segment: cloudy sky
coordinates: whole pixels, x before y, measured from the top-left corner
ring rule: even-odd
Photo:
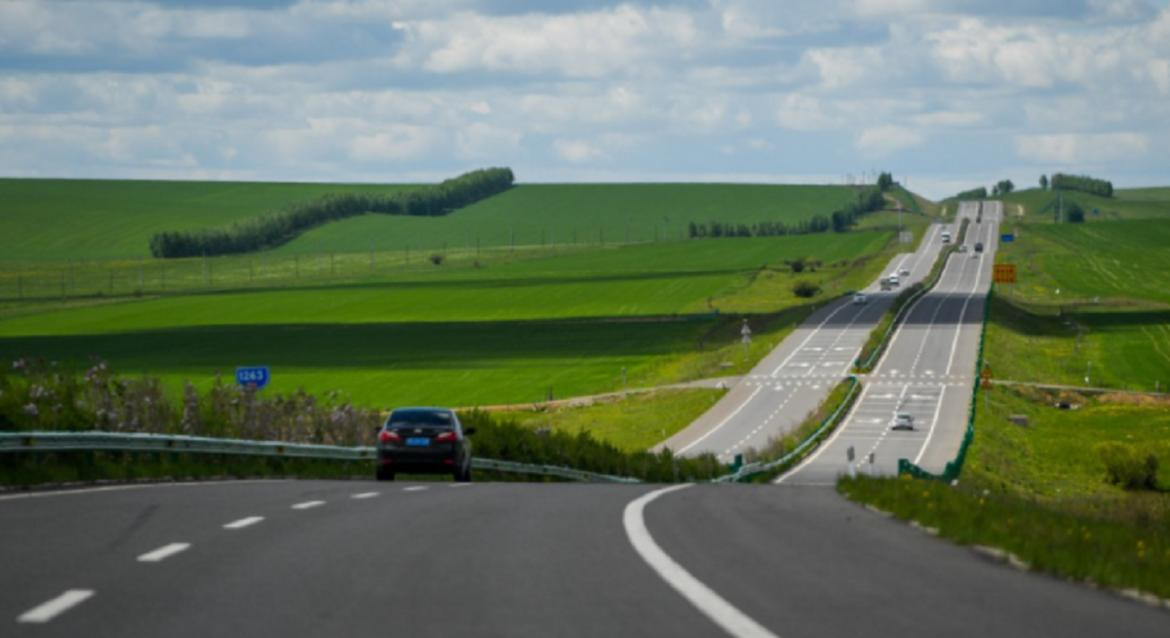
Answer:
[[[1030,186],[1044,172],[1066,170],[1110,177],[1119,185],[1170,184],[1170,0],[696,0],[649,2],[494,0],[98,1],[0,0],[0,175],[393,182],[431,180],[485,165],[511,165],[521,181],[687,181],[838,182],[886,169],[915,189],[936,197],[1005,177]]]

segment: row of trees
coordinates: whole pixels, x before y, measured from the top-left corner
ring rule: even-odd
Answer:
[[[154,235],[150,241],[151,253],[159,258],[206,256],[252,252],[281,245],[310,229],[326,223],[371,212],[395,215],[433,216],[442,215],[508,189],[514,184],[514,174],[510,168],[490,168],[473,171],[434,185],[386,194],[347,193],[326,195],[313,201],[293,204],[280,211],[234,224],[229,228],[163,232]]]
[[[1054,173],[1048,183],[1052,190],[1068,190],[1085,192],[1105,197],[1112,197],[1114,188],[1110,181],[1086,176],[1070,175],[1059,173]]]
[[[1009,179],[999,181],[995,184],[992,190],[992,195],[995,196],[1007,195],[1014,191],[1014,183]]]
[[[861,217],[871,212],[880,210],[886,205],[880,188],[870,186],[859,193],[857,199],[853,202],[827,216],[820,214],[793,224],[775,221],[758,222],[750,225],[742,223],[737,224],[714,221],[706,224],[690,222],[688,226],[688,234],[690,238],[753,237],[762,237],[819,233],[831,230],[835,232],[844,232],[856,224]]]

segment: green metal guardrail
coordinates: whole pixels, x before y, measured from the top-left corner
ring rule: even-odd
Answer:
[[[889,344],[890,338],[893,332],[899,325],[904,315],[923,296],[932,290],[937,284],[945,270],[946,263],[964,241],[969,223],[969,219],[963,218],[957,240],[941,252],[939,257],[932,269],[933,276],[928,283],[923,283],[923,287],[904,302],[882,336],[874,350],[863,363],[860,357],[854,362],[854,367],[857,372],[862,373],[871,371],[879,358],[883,355]],[[943,264],[940,268],[938,264]]]
[[[711,480],[713,483],[736,482],[746,481],[758,475],[783,469],[792,464],[802,459],[807,452],[811,451],[849,409],[857,395],[860,384],[857,376],[850,376],[849,380],[851,385],[846,395],[834,412],[824,419],[816,431],[806,438],[791,451],[780,458],[766,463],[751,463],[743,465],[734,472]]]
[[[983,360],[986,330],[994,289],[994,283],[986,294],[983,322],[981,330],[976,368],[976,376],[969,407],[968,422],[959,450],[955,458],[946,464],[941,474],[935,474],[924,469],[907,459],[899,459],[898,468],[899,475],[906,474],[916,478],[937,480],[949,483],[957,479],[962,469],[969,447],[973,440],[975,432],[975,422],[977,411],[977,400],[981,390],[981,381],[980,374],[983,369]]]
[[[0,432],[0,453],[26,453],[64,451],[92,451],[96,450],[220,454],[353,461],[367,460],[372,461],[377,457],[375,448],[367,446],[346,447],[338,446],[172,435],[89,431],[85,432]],[[473,457],[472,466],[476,469],[530,475],[554,477],[584,482],[639,483],[639,479],[601,474],[559,466],[529,464],[511,461]]]

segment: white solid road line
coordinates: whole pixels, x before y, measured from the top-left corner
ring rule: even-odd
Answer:
[[[810,464],[832,445],[833,442],[845,431],[847,426],[852,420],[854,415],[863,403],[872,385],[873,384],[865,384],[862,391],[857,400],[851,408],[849,413],[845,417],[841,424],[827,440],[821,444],[803,461],[794,468],[778,477],[772,484],[781,484],[788,478],[796,474],[806,466]]]
[[[25,492],[14,494],[0,495],[0,501],[14,500],[95,493],[158,488],[183,487],[199,487],[255,483],[268,482],[277,482],[284,479],[249,479],[243,480],[173,482],[106,486],[59,490],[48,490],[40,492]]]
[[[646,527],[643,514],[645,506],[662,495],[690,487],[690,483],[658,489],[643,495],[627,504],[623,514],[623,524],[630,542],[641,557],[657,574],[699,610],[729,634],[738,637],[777,638],[773,633],[736,608],[688,572],[661,549],[656,543]]]
[[[947,387],[943,386],[937,401],[932,419],[927,435],[919,452],[913,461],[915,465],[918,465],[925,453],[930,443],[932,437],[937,427],[938,417],[945,398]]]
[[[292,505],[290,509],[299,510],[305,510],[323,505],[325,504],[325,501],[319,500],[315,500],[311,501],[308,501]]]
[[[423,491],[429,488],[426,486],[417,485],[415,486],[411,486],[403,488],[403,492],[410,492]]]
[[[191,547],[191,543],[171,543],[150,552],[141,555],[137,557],[137,562],[159,562],[169,557],[184,551]]]
[[[265,517],[259,516],[249,516],[223,525],[223,528],[233,530],[241,529],[263,521]]]
[[[66,591],[57,597],[42,604],[20,615],[16,620],[20,623],[46,623],[62,613],[84,601],[94,595],[94,590],[80,589],[72,589]]]
[[[350,496],[353,499],[366,499],[375,497],[379,495],[380,493],[376,491],[372,491],[370,492],[356,493]]]
[[[704,440],[712,434],[720,429],[746,407],[765,386],[760,385],[753,391],[749,397],[745,400],[733,411],[719,423],[694,441],[675,452],[676,456],[681,455]]]

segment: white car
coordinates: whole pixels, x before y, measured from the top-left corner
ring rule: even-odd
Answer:
[[[963,245],[959,245],[957,251],[961,253],[969,252],[968,251],[968,246],[965,244],[961,244]]]
[[[909,277],[911,273],[911,272],[908,268],[903,268],[899,271],[899,275],[902,277]]]
[[[887,281],[893,286],[898,286],[900,283],[899,277],[897,273],[892,273],[887,277]]]
[[[868,300],[867,296],[863,293],[855,293],[852,298],[852,303],[855,305],[862,305],[867,304]]]
[[[897,413],[894,417],[891,426],[891,430],[904,430],[911,431],[915,430],[913,415],[906,413]]]

